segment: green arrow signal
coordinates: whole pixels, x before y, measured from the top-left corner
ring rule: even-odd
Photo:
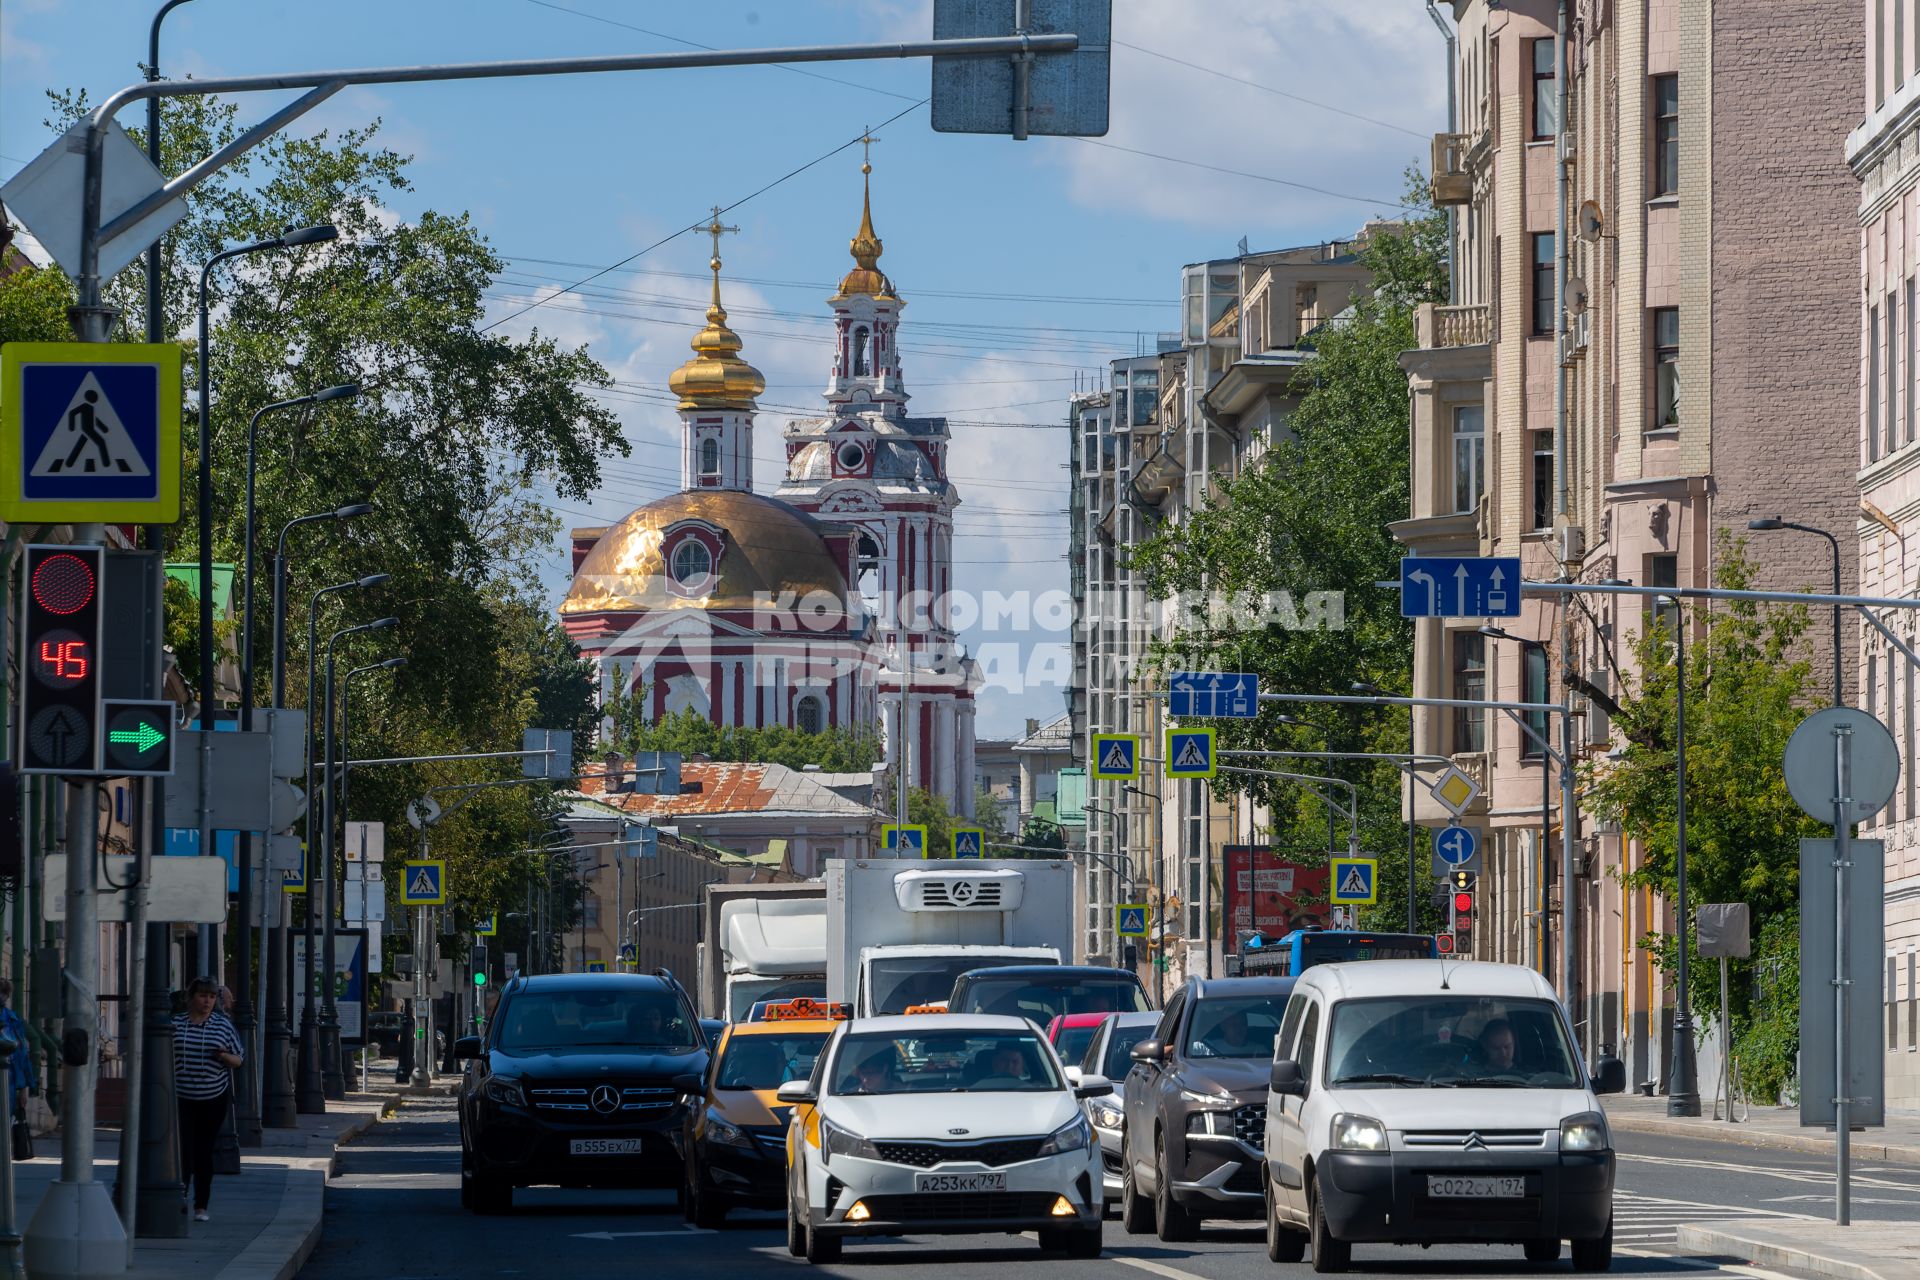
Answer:
[[[112,730],[109,735],[110,742],[118,744],[134,744],[141,755],[166,742],[167,735],[149,723],[141,720],[133,730]]]

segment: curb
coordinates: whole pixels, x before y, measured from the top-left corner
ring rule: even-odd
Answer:
[[[1808,1249],[1745,1236],[1719,1227],[1682,1225],[1677,1228],[1677,1246],[1686,1253],[1735,1257],[1756,1265],[1791,1267],[1831,1280],[1894,1280],[1894,1274],[1853,1259],[1821,1255]]]
[[[1808,1154],[1832,1155],[1834,1147],[1832,1138],[1810,1134],[1783,1133],[1737,1125],[1697,1125],[1658,1118],[1608,1113],[1609,1126],[1619,1131],[1683,1138],[1705,1138],[1759,1148],[1791,1151]],[[1920,1167],[1920,1147],[1863,1142],[1856,1133],[1850,1145],[1853,1158],[1903,1166]]]

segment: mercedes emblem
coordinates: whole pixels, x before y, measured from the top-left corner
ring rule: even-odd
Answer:
[[[591,1096],[591,1105],[596,1112],[602,1115],[610,1115],[619,1109],[620,1101],[619,1092],[613,1086],[604,1084],[595,1088]]]

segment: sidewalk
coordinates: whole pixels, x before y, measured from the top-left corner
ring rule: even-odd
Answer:
[[[188,1235],[175,1239],[138,1239],[128,1275],[161,1280],[291,1280],[320,1241],[326,1183],[335,1162],[337,1147],[359,1135],[398,1107],[405,1090],[376,1080],[370,1093],[350,1093],[344,1102],[331,1103],[324,1116],[300,1116],[298,1129],[265,1129],[262,1148],[242,1150],[243,1173],[215,1178],[210,1223],[189,1223]],[[46,1188],[60,1172],[58,1133],[36,1138],[36,1160],[16,1166],[16,1220],[24,1233]],[[120,1134],[104,1128],[96,1133],[94,1177],[111,1191],[115,1180]]]
[[[1611,1127],[1620,1131],[1716,1140],[1779,1150],[1832,1155],[1835,1140],[1829,1130],[1800,1127],[1798,1108],[1754,1108],[1751,1115],[1734,1124],[1708,1117],[1668,1117],[1665,1096],[1647,1097],[1632,1094],[1611,1096],[1601,1099]],[[1856,1161],[1920,1167],[1920,1115],[1888,1115],[1886,1126],[1854,1131],[1850,1148]],[[1703,1110],[1711,1110],[1711,1102],[1703,1099]]]

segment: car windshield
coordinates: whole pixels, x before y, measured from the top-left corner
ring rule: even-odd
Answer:
[[[871,1011],[873,1015],[901,1014],[913,1006],[947,1001],[951,997],[955,982],[961,974],[972,970],[1037,963],[1032,956],[928,955],[882,957],[871,962],[869,969]]]
[[[1132,1066],[1130,1054],[1133,1047],[1153,1034],[1155,1027],[1154,1022],[1143,1022],[1134,1026],[1116,1022],[1109,1035],[1103,1073],[1115,1082],[1125,1078]]]
[[[822,1031],[733,1035],[725,1047],[718,1070],[715,1087],[725,1089],[769,1090],[789,1081],[809,1077],[828,1033]]]
[[[1557,1006],[1548,1000],[1439,994],[1339,1001],[1334,1005],[1328,1051],[1327,1081],[1330,1085],[1571,1088],[1580,1087],[1584,1080]]]
[[[969,981],[962,1001],[952,1011],[1027,1017],[1044,1026],[1054,1017],[1075,1013],[1144,1012],[1149,1008],[1138,981],[1129,975],[1063,976],[1058,978],[1010,977],[990,977]]]
[[[589,1047],[641,1048],[687,1053],[701,1046],[701,1034],[681,1002],[667,989],[602,988],[574,990],[524,990],[512,996],[500,1018],[497,1047],[508,1052]]]
[[[1025,1032],[931,1030],[909,1036],[867,1034],[846,1036],[834,1060],[831,1093],[838,1095],[979,1092],[1043,1092],[1064,1089],[1051,1057],[1037,1035]]]
[[[1084,1055],[1099,1029],[1097,1024],[1062,1026],[1053,1037],[1055,1049],[1063,1062],[1078,1063]]]
[[[1196,1003],[1189,1027],[1186,1054],[1193,1057],[1272,1058],[1274,1043],[1286,1002],[1285,995],[1201,999]]]

